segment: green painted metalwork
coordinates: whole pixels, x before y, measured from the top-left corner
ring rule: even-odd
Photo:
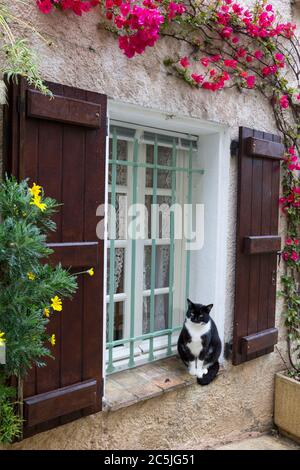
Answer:
[[[135,323],[135,294],[136,272],[136,239],[135,235],[136,231],[136,225],[135,221],[133,221],[133,230],[131,244],[131,287],[130,310],[130,353],[128,366],[133,368],[135,364],[134,359],[134,343],[136,339],[134,335],[135,333],[134,327]],[[137,195],[137,185],[138,169],[135,164],[132,171],[132,183],[133,187],[132,196],[132,203],[135,211],[136,211]],[[133,155],[133,162],[137,164],[138,158],[138,141],[136,138],[134,142]],[[134,220],[136,220],[135,219],[136,213],[133,213]]]
[[[187,202],[189,206],[188,211],[188,222],[189,231],[191,228],[191,215],[190,211],[192,202],[192,171],[193,157],[193,153],[192,142],[190,142],[189,154],[188,177],[188,191]],[[190,250],[186,250],[186,280],[185,293],[186,293],[185,297],[188,298],[189,294],[190,276]]]
[[[161,170],[173,171],[191,173],[195,173],[204,174],[204,170],[202,169],[194,168],[196,169],[188,169],[190,168],[172,166],[149,164],[151,163],[135,162],[137,163],[126,161],[120,160],[116,160],[117,165],[130,166],[136,166],[142,168],[147,168]],[[112,160],[109,160],[109,163],[112,163]]]
[[[172,335],[180,330],[181,326],[173,327],[173,315],[174,273],[175,227],[174,212],[170,210],[170,248],[169,271],[169,282],[167,326],[164,330],[155,331],[155,297],[156,251],[156,218],[151,217],[152,222],[151,247],[150,294],[150,307],[149,332],[135,336],[136,306],[136,279],[137,249],[135,236],[136,226],[134,222],[136,214],[133,214],[133,230],[131,242],[130,281],[130,302],[129,307],[130,317],[129,334],[127,338],[114,340],[114,320],[115,268],[115,239],[110,239],[110,246],[109,261],[110,267],[109,280],[108,327],[108,340],[106,345],[108,350],[108,361],[107,372],[110,373],[116,370],[114,366],[113,355],[113,347],[129,345],[129,355],[128,368],[135,367],[135,342],[149,340],[149,350],[148,361],[154,361],[154,339],[163,336],[167,336],[167,350],[166,355],[172,355]],[[138,200],[138,169],[143,168],[151,168],[153,173],[152,204],[157,204],[158,187],[158,170],[166,170],[171,172],[171,204],[176,204],[176,179],[179,172],[187,173],[188,185],[187,203],[192,204],[192,180],[193,174],[201,175],[205,171],[197,168],[193,169],[193,154],[194,148],[191,140],[188,152],[188,167],[177,166],[177,154],[178,150],[175,137],[173,141],[171,166],[158,164],[158,140],[156,135],[154,142],[154,158],[153,163],[139,162],[139,142],[136,137],[133,142],[133,160],[117,160],[117,134],[115,129],[112,136],[112,158],[108,160],[111,167],[111,203],[115,208],[116,198],[117,165],[122,165],[131,168],[132,201],[134,211]],[[185,283],[186,297],[189,292],[190,251],[186,251],[186,276]]]
[[[111,343],[107,343],[107,346],[110,347],[118,346],[126,344],[131,343],[134,338],[134,341],[141,341],[149,339],[149,338],[153,338],[171,334],[178,331],[182,329],[182,326],[178,326],[171,329],[167,329],[156,331],[149,333],[137,336],[133,338],[126,338],[114,341]]]
[[[154,333],[155,323],[155,285],[156,263],[156,217],[151,217],[152,224],[151,231],[151,248],[152,246],[151,255],[151,267],[150,290],[151,290],[150,297],[150,333]],[[157,189],[158,171],[157,167],[158,163],[158,147],[157,136],[155,136],[154,149],[154,158],[153,179],[153,183],[152,204],[157,205]],[[149,344],[149,361],[154,360],[153,347],[153,337],[150,337]]]
[[[115,240],[113,236],[110,240],[110,254],[109,259],[110,263],[109,282],[109,295],[108,322],[108,337],[109,343],[113,343],[114,333],[114,301],[115,279]],[[116,168],[117,146],[117,136],[115,131],[113,135],[112,144],[112,157],[111,190],[111,204],[113,208],[116,204]],[[108,363],[107,372],[110,373],[114,371],[113,360],[113,347],[111,346],[107,348],[109,348],[109,356]],[[115,226],[112,231],[114,232]],[[113,223],[115,222],[113,219]]]
[[[173,308],[174,274],[174,252],[175,248],[174,229],[175,229],[174,224],[175,223],[174,218],[175,216],[174,211],[170,211],[170,250],[169,273],[169,287],[168,310],[168,328],[172,330],[173,322]],[[172,171],[171,192],[171,205],[174,205],[176,201],[176,171],[174,170]],[[172,168],[176,168],[177,151],[175,138],[173,142],[172,155]],[[170,355],[172,354],[172,332],[168,336],[168,345],[167,354]]]

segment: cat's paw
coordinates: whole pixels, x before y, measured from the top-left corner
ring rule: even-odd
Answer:
[[[197,371],[195,365],[195,363],[190,363],[189,368],[189,374],[193,376],[196,376],[197,375]]]
[[[208,373],[208,369],[206,368],[201,368],[203,369],[198,369],[197,372],[197,377],[200,378],[201,378]]]

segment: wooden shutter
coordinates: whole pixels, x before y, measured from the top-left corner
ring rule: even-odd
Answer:
[[[24,390],[25,436],[47,429],[101,409],[102,387],[103,307],[103,241],[96,238],[96,207],[104,202],[105,187],[106,96],[96,93],[52,83],[47,84],[55,96],[52,100],[27,86],[25,80],[20,80],[18,85],[11,85],[9,91],[9,105],[5,111],[5,128],[6,170],[21,179],[29,177],[31,182],[36,182],[43,186],[45,193],[63,204],[55,217],[57,231],[49,236],[49,242],[55,250],[51,260],[75,271],[94,267],[95,276],[82,276],[78,278],[79,288],[72,301],[63,301],[63,311],[52,316],[48,329],[49,333],[55,333],[57,340],[53,351],[55,358],[47,360],[47,367],[33,369],[26,380]]]
[[[239,136],[238,191],[237,243],[236,252],[236,286],[233,343],[233,364],[236,365],[273,351],[274,344],[276,344],[278,332],[275,326],[277,254],[281,246],[281,240],[278,234],[278,225],[280,173],[280,160],[285,152],[278,136],[241,127]]]

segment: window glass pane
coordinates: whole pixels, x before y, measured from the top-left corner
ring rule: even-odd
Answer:
[[[117,165],[116,168],[116,184],[119,185],[127,185],[127,166],[123,165]],[[118,140],[117,143],[117,160],[121,160],[125,161],[127,160],[128,148],[128,141]],[[112,165],[110,164],[109,166],[108,183],[111,184],[112,178]],[[112,139],[110,139],[109,144],[109,159],[112,159]]]
[[[155,288],[161,288],[169,286],[169,273],[170,253],[170,249],[169,245],[157,245],[156,250],[155,281]],[[151,288],[151,260],[152,246],[146,246],[144,253],[144,289],[146,290]]]
[[[169,166],[173,165],[172,164],[172,148],[158,146],[158,165]],[[149,163],[153,164],[154,162],[154,146],[152,145],[147,145],[146,154],[146,162]]]
[[[113,341],[115,341],[124,338],[124,302],[115,302],[114,305],[114,330]],[[106,341],[109,341],[109,319],[107,315],[106,337]],[[109,308],[109,304],[107,304],[107,309]]]
[[[157,188],[164,188],[171,189],[171,180],[172,180],[171,176],[172,172],[168,170],[157,170]],[[165,147],[158,147],[158,165],[169,166],[172,164],[172,149]],[[154,162],[154,145],[146,145],[146,162],[153,164]],[[153,187],[153,169],[147,167],[146,172],[146,187]]]
[[[122,240],[126,239],[127,228],[126,224],[127,204],[127,195],[123,193],[116,193],[115,204],[115,235],[113,231],[114,227],[112,226],[113,218],[112,207],[109,207],[108,214],[108,237],[115,239]],[[108,193],[108,204],[111,205],[111,193]]]
[[[157,232],[155,238],[169,238],[170,234],[170,211],[168,211],[167,207],[160,207],[164,205],[171,207],[172,203],[172,197],[167,195],[163,196],[157,195],[157,203],[161,209],[159,213],[159,225],[157,228]],[[145,205],[147,209],[148,219],[148,239],[152,238],[151,234],[152,224],[152,219],[151,206],[153,198],[151,195],[145,195]]]
[[[120,293],[124,293],[124,283],[125,261],[125,248],[115,248],[115,258],[114,263],[115,267],[114,278],[114,294]],[[109,295],[110,281],[110,249],[108,249],[107,260],[107,295]]]
[[[162,294],[160,295],[156,295],[154,299],[154,330],[159,331],[167,328],[168,310],[168,300],[169,294]],[[143,334],[149,333],[150,329],[150,297],[144,297],[143,302]]]

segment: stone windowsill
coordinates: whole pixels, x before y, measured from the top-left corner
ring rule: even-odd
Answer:
[[[160,395],[164,393],[196,383],[196,378],[188,374],[187,370],[181,361],[176,357],[172,357],[138,367],[136,368],[115,373],[107,377],[105,388],[105,395],[103,409],[105,411],[114,411]]]

